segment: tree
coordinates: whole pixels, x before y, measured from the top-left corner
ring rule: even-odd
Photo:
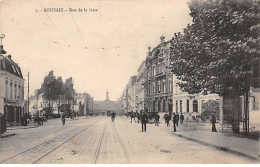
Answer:
[[[64,85],[62,79],[62,78],[60,75],[57,79],[56,84],[56,93],[58,97],[59,102],[58,109],[58,115],[60,111],[60,100],[62,95],[64,95]]]
[[[67,99],[68,104],[66,104],[70,106],[72,101],[74,104],[74,99],[75,91],[73,87],[73,81],[71,76],[70,78],[66,79],[64,86],[64,96],[66,101]],[[69,109],[68,113],[69,112],[68,114],[71,115],[71,111]]]
[[[259,79],[259,73],[254,73],[256,65],[259,61],[260,53],[259,49],[260,37],[260,1],[254,0],[241,0],[237,1],[231,0],[194,0],[189,3],[190,14],[193,19],[193,24],[186,27],[183,34],[179,33],[175,34],[172,40],[170,68],[181,82],[177,83],[183,91],[193,94],[201,92],[204,90],[224,96],[228,95],[232,92],[237,92],[236,96],[244,95],[248,101],[248,93],[251,86],[260,86],[255,84],[257,79]]]
[[[49,108],[48,113],[50,113],[52,111],[51,106],[51,102],[57,100],[58,98],[58,96],[56,92],[56,88],[57,88],[56,86],[57,82],[56,78],[53,73],[53,71],[50,71],[48,75],[46,77],[45,75],[44,81],[42,85],[41,89],[43,93],[43,96],[44,100],[47,100],[49,104]]]

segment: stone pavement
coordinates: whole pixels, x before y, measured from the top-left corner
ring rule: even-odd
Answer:
[[[178,126],[177,128],[177,132],[172,132],[172,134],[190,140],[206,145],[214,147],[223,151],[225,151],[239,155],[244,156],[251,159],[259,161],[259,156],[260,158],[259,151],[259,137],[256,139],[254,139],[237,134],[233,134],[231,130],[228,130],[222,131],[222,127],[218,124],[216,124],[217,130],[217,132],[211,132],[211,124],[209,123],[197,123],[184,122],[183,124]]]

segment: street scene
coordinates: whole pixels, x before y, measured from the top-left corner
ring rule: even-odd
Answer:
[[[37,164],[76,164],[80,163],[93,164],[104,164],[157,163],[161,164],[170,163],[210,163],[214,160],[214,163],[228,163],[232,162],[239,163],[256,163],[257,161],[238,155],[230,153],[202,144],[190,141],[184,138],[181,138],[172,134],[172,128],[165,126],[167,124],[161,123],[158,127],[153,124],[148,124],[146,133],[141,133],[141,123],[130,123],[130,118],[117,116],[113,124],[110,117],[104,116],[94,116],[92,117],[80,117],[73,120],[67,119],[64,127],[60,119],[50,120],[42,127],[26,129],[17,129],[9,130],[16,133],[16,136],[5,138],[0,142],[5,147],[1,147],[1,156],[0,161],[4,164],[8,163]]]
[[[0,164],[259,164],[260,152],[259,138],[260,116],[260,0],[182,0],[156,1],[152,0],[128,1],[115,0],[71,1],[42,0],[36,1],[16,0],[0,1]]]

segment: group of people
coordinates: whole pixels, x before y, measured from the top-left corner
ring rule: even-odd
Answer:
[[[173,122],[173,128],[175,133],[176,131],[176,125],[178,128],[179,122],[180,119],[180,124],[183,124],[184,118],[184,116],[181,112],[180,116],[177,112],[176,115],[174,112],[173,114],[172,120]]]
[[[178,127],[180,120],[180,124],[183,124],[184,118],[184,116],[181,112],[180,115],[177,113],[175,113],[173,112],[172,118],[173,124],[173,129],[175,133],[176,131],[176,126]],[[146,124],[147,124],[149,120],[149,118],[148,113],[142,110],[140,112],[140,119],[142,127],[142,132],[146,132]],[[216,120],[215,113],[213,113],[211,120],[212,128],[212,132],[217,132],[215,124],[216,124]],[[165,123],[168,125],[166,126],[170,126],[170,124],[171,116],[167,114],[164,115]],[[160,121],[159,123],[160,116],[157,112],[155,116],[155,126],[159,126]],[[114,111],[111,114],[111,119],[113,123],[115,123],[114,122],[116,115]],[[62,120],[64,126],[65,123],[65,117],[64,115],[64,120],[62,116]]]

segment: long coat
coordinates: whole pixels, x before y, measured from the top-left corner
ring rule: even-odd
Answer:
[[[141,123],[147,123],[148,121],[148,115],[144,113],[142,113],[141,116]]]

